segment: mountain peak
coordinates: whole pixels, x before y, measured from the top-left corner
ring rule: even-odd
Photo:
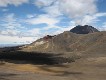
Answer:
[[[72,32],[78,34],[86,34],[96,32],[100,32],[95,28],[93,27],[88,25],[84,25],[84,26],[79,25],[70,30],[70,32]]]

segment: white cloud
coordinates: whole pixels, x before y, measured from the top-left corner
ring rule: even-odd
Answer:
[[[13,5],[17,6],[23,4],[24,3],[28,3],[30,1],[28,0],[0,0],[0,7],[7,7],[9,5]]]
[[[9,14],[2,18],[4,19],[0,21],[4,22],[3,23],[2,26],[8,29],[12,29],[21,28],[23,27],[21,25],[15,17],[16,16],[12,13],[10,14]]]
[[[47,14],[52,16],[57,17],[63,14],[70,17],[71,19],[75,21],[78,26],[79,22],[81,22],[83,18],[84,20],[85,16],[87,19],[89,18],[87,17],[95,14],[98,10],[97,9],[97,5],[96,4],[97,0],[35,0],[36,5],[35,3],[35,5],[39,7],[43,7],[43,9]],[[85,15],[89,15],[87,16]]]
[[[8,29],[0,31],[0,34],[4,35],[13,36],[19,36],[17,35],[21,32],[20,31]]]
[[[40,15],[36,17],[28,19],[25,21],[31,24],[39,24],[43,23],[51,25],[57,23],[59,21],[57,20],[56,19],[44,14],[42,15]]]
[[[12,36],[6,36],[0,35],[0,43],[5,44],[13,44],[13,43],[17,44],[15,43],[20,44],[25,44],[30,43],[37,39],[36,37],[24,37],[20,38],[16,36],[10,37]]]
[[[33,18],[37,16],[36,14],[29,14],[28,13],[27,18]]]
[[[60,11],[65,14],[71,17],[72,18],[81,17],[87,14],[91,14],[89,15],[96,13],[97,12],[97,8],[96,3],[97,0],[35,0],[36,5],[35,3],[35,5],[39,7],[39,6],[42,7],[46,8],[45,11],[48,7],[48,9],[51,8],[50,11],[51,11],[52,8],[52,13],[53,11],[56,12],[53,10],[59,9],[58,12]],[[49,10],[48,11],[49,13]]]
[[[25,23],[21,23],[21,21],[19,17],[18,20],[14,14],[9,14],[7,15],[0,20],[1,22],[0,26],[4,29],[1,29],[0,31],[0,35],[14,37],[16,36],[20,38],[27,37],[32,37],[36,36],[34,37],[39,38],[40,30],[41,29],[37,28],[27,29],[27,27],[21,25]]]
[[[47,7],[46,6],[43,10],[49,15],[53,17],[57,17],[62,15],[64,15],[60,12],[58,3],[55,3],[54,5]]]
[[[1,35],[16,36],[20,36],[21,30],[24,29],[25,29],[19,21],[15,16],[13,13],[11,14],[9,14],[2,18],[0,21],[1,22],[0,26],[3,28],[0,32]]]
[[[96,12],[97,12],[96,4],[96,0],[59,0],[60,2],[60,9],[63,13],[68,15],[72,18],[76,18],[81,17],[87,14],[91,14],[90,15],[95,13]]]
[[[98,13],[94,16],[99,17],[106,16],[106,12],[102,13]]]
[[[50,6],[52,3],[56,1],[57,0],[35,0],[35,3],[34,1],[35,6],[40,7],[38,8]]]
[[[36,17],[27,19],[26,21],[25,19],[25,22],[33,25],[45,23],[43,24],[47,24],[47,27],[42,29],[56,28],[57,26],[54,25],[60,21],[59,19],[58,19],[45,14],[41,15],[40,15]]]
[[[54,35],[59,34],[65,31],[69,31],[73,28],[75,27],[75,22],[74,21],[70,21],[69,24],[69,26],[63,27],[60,26],[60,28],[59,26],[57,31],[53,33]]]
[[[59,9],[59,2],[58,1],[60,0],[35,0],[35,6],[37,6],[39,8],[44,8],[42,10],[48,14],[49,15],[53,17],[57,17],[61,15],[62,15],[62,14]]]
[[[28,19],[24,21],[28,24],[35,25],[44,23],[45,24],[48,26],[44,27],[34,28],[31,30],[27,31],[28,35],[30,32],[30,35],[35,36],[38,38],[42,37],[49,34],[54,35],[56,32],[57,31],[53,32],[48,31],[51,29],[51,30],[56,29],[61,27],[57,26],[56,27],[56,23],[59,23],[61,21],[57,18],[51,17],[50,15],[46,14],[41,14],[43,15],[38,15],[36,18],[36,16],[32,18],[28,18]]]
[[[6,12],[10,9],[2,9],[3,12]]]
[[[30,30],[29,30],[24,33],[24,35],[29,36],[31,36],[39,38],[40,36],[40,30],[42,29],[38,28],[34,28]]]
[[[83,24],[83,25],[87,24],[92,25],[94,23],[96,23],[101,20],[98,18],[102,17],[106,17],[106,13],[96,13],[93,15],[85,15],[83,19],[79,21],[79,24]]]
[[[101,27],[99,27],[97,28],[101,31],[106,31],[106,23],[105,21]]]
[[[40,24],[44,23],[48,25],[45,27],[39,28],[41,27],[33,29],[28,31],[28,34],[30,31],[30,34],[36,35],[38,38],[42,37],[49,34],[52,35],[56,35],[60,33],[61,33],[66,30],[70,30],[71,27],[69,27],[72,26],[72,23],[69,24],[71,25],[68,27],[62,28],[62,27],[55,25],[60,22],[60,18],[52,17],[50,15],[46,14],[41,14],[43,15],[40,15],[36,17],[30,18],[25,20],[26,23],[29,24],[33,25]],[[54,32],[54,30],[55,30],[55,31]],[[38,36],[39,36],[40,37],[38,37]]]

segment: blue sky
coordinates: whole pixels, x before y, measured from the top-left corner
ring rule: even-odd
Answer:
[[[102,31],[105,31],[106,29],[106,0],[0,0],[0,44],[11,44],[16,43],[14,44],[30,43],[34,41],[39,38],[49,34],[50,35],[54,35],[64,32],[62,31],[67,31],[71,29],[77,25],[87,25],[85,24],[91,25]]]

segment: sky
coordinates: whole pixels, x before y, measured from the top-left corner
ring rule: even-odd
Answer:
[[[0,44],[25,44],[30,43],[44,36],[49,35],[56,35],[65,31],[68,31],[77,25],[91,25],[101,31],[106,31],[106,0],[0,0]]]

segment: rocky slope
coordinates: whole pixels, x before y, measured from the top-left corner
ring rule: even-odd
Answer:
[[[36,41],[29,45],[21,47],[23,48],[21,49],[27,51],[31,51],[46,52],[54,52],[52,53],[56,52],[54,53],[65,52],[78,52],[79,54],[79,52],[83,53],[81,52],[86,53],[91,53],[93,52],[98,53],[102,52],[102,53],[106,52],[106,48],[105,50],[106,44],[106,34],[105,30],[104,32],[100,32],[97,30],[96,32],[94,29],[94,33],[92,30],[93,33],[85,34],[78,34],[70,32],[71,31],[66,31],[62,33],[55,36],[49,36],[49,35]],[[86,30],[85,28],[84,30]]]

